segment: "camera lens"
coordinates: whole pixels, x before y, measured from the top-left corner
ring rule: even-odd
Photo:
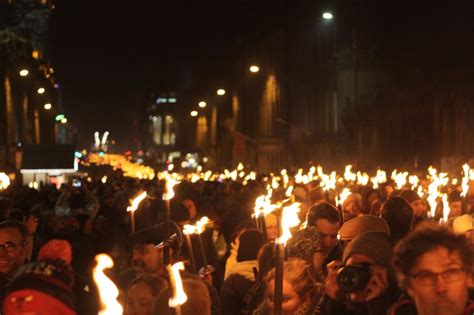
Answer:
[[[339,270],[336,279],[338,285],[342,291],[348,293],[356,291],[361,290],[366,286],[370,278],[370,267],[366,264],[357,264],[355,265],[345,266]]]

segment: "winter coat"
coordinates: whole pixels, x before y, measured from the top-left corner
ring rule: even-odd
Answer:
[[[232,265],[229,271],[229,275],[222,285],[221,289],[220,300],[222,309],[222,313],[227,315],[240,314],[244,304],[243,300],[248,290],[251,288],[255,281],[255,273],[254,269],[256,270],[258,265],[256,260],[252,260],[250,261],[245,261],[236,263]]]

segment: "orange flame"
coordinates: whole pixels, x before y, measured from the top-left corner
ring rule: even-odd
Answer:
[[[131,205],[127,207],[127,211],[130,212],[135,212],[137,209],[139,205],[147,196],[147,192],[145,191],[139,195],[131,201]]]
[[[276,241],[279,244],[285,244],[292,236],[290,228],[298,226],[300,224],[300,220],[298,214],[300,210],[300,203],[294,203],[289,206],[283,207],[282,212],[281,224],[282,228],[282,235],[277,238]]]
[[[339,196],[336,201],[337,203],[337,205],[341,205],[342,206],[344,202],[351,193],[351,192],[348,188],[344,188],[340,195]]]
[[[117,299],[119,292],[115,284],[104,274],[103,270],[105,269],[112,268],[114,264],[110,256],[104,254],[100,254],[95,257],[97,264],[93,271],[93,277],[96,284],[98,288],[102,306],[103,307],[101,311],[99,311],[99,315],[122,315],[123,309]]]
[[[173,289],[173,296],[169,300],[169,306],[174,308],[183,304],[187,301],[187,296],[184,290],[182,281],[181,276],[179,271],[184,270],[184,266],[183,262],[179,262],[167,267],[170,277],[171,282]]]
[[[163,200],[171,200],[175,195],[173,188],[173,186],[180,182],[178,181],[173,178],[167,173],[165,176],[166,184],[165,190],[162,197]]]
[[[184,225],[183,229],[183,233],[186,235],[195,234],[200,234],[204,232],[205,228],[206,225],[210,223],[209,217],[205,216],[198,221],[197,221],[195,225],[190,225],[188,224]]]

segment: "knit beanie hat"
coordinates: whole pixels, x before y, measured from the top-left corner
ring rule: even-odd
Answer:
[[[387,223],[390,228],[392,240],[396,242],[401,239],[412,229],[413,221],[413,210],[406,200],[404,198],[397,196],[391,197],[383,204],[380,212],[381,216]]]
[[[410,204],[413,202],[421,199],[417,193],[415,191],[411,190],[408,189],[401,192],[400,196],[403,198]]]
[[[237,254],[237,262],[252,260],[256,260],[260,249],[263,246],[264,242],[262,233],[255,229],[250,229],[245,231],[240,235],[239,240],[239,246]]]
[[[7,294],[4,300],[3,307],[4,315],[12,315],[30,313],[42,315],[75,315],[76,313],[74,309],[72,288],[74,281],[74,274],[70,264],[72,260],[72,250],[70,245],[67,241],[54,239],[45,244],[41,249],[39,253],[39,258],[37,262],[31,263],[22,267],[7,288]]]
[[[286,247],[288,258],[292,258],[294,257],[302,259],[312,264],[314,253],[322,251],[322,244],[320,235],[315,227],[310,226],[302,230],[297,231],[288,241]]]
[[[393,254],[393,245],[388,234],[381,232],[368,232],[356,236],[347,246],[344,250],[343,257],[343,261],[345,264],[350,257],[358,254],[367,256],[373,260],[376,265],[382,266],[391,269],[391,265]]]
[[[339,231],[339,235],[342,241],[351,240],[360,234],[367,232],[383,232],[390,236],[390,231],[389,227],[387,223],[384,219],[371,215],[364,215],[352,219],[344,223]]]

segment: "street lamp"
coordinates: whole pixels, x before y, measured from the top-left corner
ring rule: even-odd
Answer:
[[[37,91],[38,94],[43,94],[45,91],[46,90],[42,87],[40,87]]]
[[[62,118],[61,121],[62,124],[66,124],[68,120],[66,119],[68,118]]]
[[[258,66],[254,65],[250,66],[249,70],[253,73],[256,73],[260,71],[258,70],[260,70]]]
[[[52,104],[51,103],[47,103],[45,104],[44,105],[44,109],[49,110],[52,108]]]
[[[219,96],[225,95],[226,91],[223,89],[218,89],[217,91],[217,95],[221,95]]]
[[[200,101],[198,105],[200,108],[205,108],[207,105],[208,104],[204,101]]]
[[[334,17],[333,14],[331,12],[324,12],[322,15],[323,19],[328,20],[334,19],[332,18]]]
[[[29,71],[27,69],[23,69],[19,72],[20,76],[25,77],[29,74]]]
[[[192,117],[196,117],[198,114],[199,113],[195,110],[194,110],[190,112],[190,114]]]

